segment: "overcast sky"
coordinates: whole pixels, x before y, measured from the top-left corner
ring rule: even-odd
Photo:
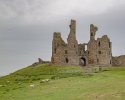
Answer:
[[[103,35],[107,34],[110,38],[113,44],[113,55],[116,56],[125,54],[125,0],[0,0],[0,75],[4,75],[32,64],[33,63],[37,61],[37,58],[41,58],[44,60],[50,60],[51,58],[51,44],[52,40],[53,32],[57,31],[62,33],[62,38],[66,41],[69,32],[69,28],[70,20],[74,18],[77,22],[77,39],[79,43],[81,43],[88,42],[89,38],[89,25],[92,23],[97,26],[99,30],[98,31],[96,35],[97,37],[101,37]]]

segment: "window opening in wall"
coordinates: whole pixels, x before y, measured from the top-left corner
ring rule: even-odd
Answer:
[[[101,51],[99,51],[99,54],[101,54]]]
[[[97,63],[99,63],[99,59],[97,59]]]
[[[101,45],[100,41],[98,44],[99,48]]]
[[[56,47],[54,50],[55,54],[56,52]]]
[[[74,47],[75,49],[75,44]]]
[[[112,64],[112,61],[110,59],[110,64]]]
[[[66,63],[70,62],[69,61],[68,58],[65,58]]]
[[[93,36],[93,33],[91,33],[91,36]]]
[[[87,45],[85,45],[85,52],[87,49]]]
[[[109,48],[111,48],[111,43],[109,41]]]
[[[69,51],[65,50],[65,54],[68,54],[68,52]]]

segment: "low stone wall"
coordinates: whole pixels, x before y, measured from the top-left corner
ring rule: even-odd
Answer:
[[[112,65],[115,66],[125,66],[125,55],[120,55],[122,56],[112,57]]]
[[[41,64],[50,64],[52,62],[48,61],[44,61],[40,58],[38,58],[38,62],[33,63],[32,66],[35,66]]]

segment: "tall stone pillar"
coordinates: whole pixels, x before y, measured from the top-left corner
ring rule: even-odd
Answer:
[[[67,46],[68,48],[68,53],[69,65],[78,65],[79,64],[78,51],[78,43],[76,39],[76,21],[75,20],[71,20],[71,24],[69,25],[70,29],[70,32],[67,40],[68,44]]]
[[[95,40],[96,30],[97,32],[98,28],[92,24],[90,26],[90,40],[94,40],[93,39]]]

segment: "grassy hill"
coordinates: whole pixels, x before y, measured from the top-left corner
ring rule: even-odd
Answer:
[[[108,70],[109,71],[104,71],[96,73],[92,73],[94,74],[89,76],[84,75],[83,71],[80,67],[76,66],[77,67],[59,66],[50,66],[46,64],[44,65],[30,66],[26,68],[22,69],[4,77],[0,78],[0,100],[125,100],[125,68],[123,67],[113,68],[113,67]]]

